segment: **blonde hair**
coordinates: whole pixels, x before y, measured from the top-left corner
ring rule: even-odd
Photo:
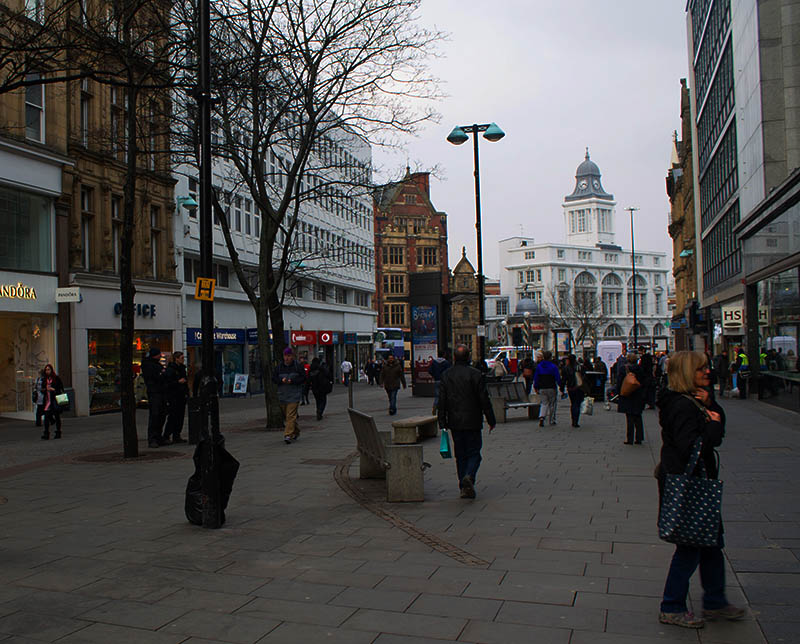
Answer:
[[[669,389],[679,393],[691,393],[696,390],[695,379],[695,374],[697,370],[707,364],[707,358],[704,353],[696,351],[681,351],[670,354],[667,370]]]

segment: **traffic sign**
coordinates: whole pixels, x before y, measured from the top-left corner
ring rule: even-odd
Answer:
[[[198,277],[196,281],[195,299],[206,301],[213,301],[216,281],[214,278],[210,278]]]

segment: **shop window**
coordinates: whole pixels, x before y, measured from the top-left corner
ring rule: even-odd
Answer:
[[[88,383],[90,412],[119,410],[121,406],[120,379],[120,330],[90,330],[88,332]],[[134,386],[136,401],[139,402],[146,399],[146,389],[141,373],[141,363],[151,347],[158,347],[163,353],[162,361],[166,362],[166,355],[172,352],[172,331],[141,332],[136,330],[134,337],[133,348],[134,353],[133,368],[135,377]]]
[[[45,197],[0,186],[0,262],[0,269],[48,272],[52,271],[51,238],[51,200]]]
[[[0,382],[5,383],[0,392],[0,412],[29,412],[33,410],[33,392],[36,379],[41,369],[48,363],[55,363],[55,316],[37,314],[13,313],[2,311],[0,315],[0,336],[7,351],[0,363]]]
[[[40,84],[26,87],[25,96],[26,136],[27,139],[39,142],[44,142],[45,138],[45,114],[44,91],[44,85]],[[32,81],[40,79],[40,75],[37,73],[26,75],[26,81]]]

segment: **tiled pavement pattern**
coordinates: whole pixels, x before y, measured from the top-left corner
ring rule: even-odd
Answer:
[[[440,460],[437,440],[425,442],[426,502],[382,506],[429,537],[458,547],[489,564],[468,566],[432,548],[355,502],[336,484],[334,463],[353,453],[354,441],[347,419],[345,390],[338,386],[323,422],[313,421],[313,408],[301,407],[301,439],[287,447],[279,434],[254,430],[264,413],[261,398],[221,401],[229,450],[242,462],[224,529],[208,531],[188,524],[183,515],[183,491],[192,466],[188,457],[158,462],[79,464],[61,458],[65,453],[120,448],[119,415],[65,420],[64,440],[43,442],[30,424],[0,420],[0,495],[9,500],[0,506],[0,644],[44,642],[71,644],[317,643],[429,644],[446,641],[494,644],[641,644],[652,642],[752,643],[800,641],[800,512],[796,482],[800,461],[799,416],[750,401],[723,401],[728,414],[728,436],[721,452],[730,600],[749,605],[753,617],[741,623],[710,623],[699,633],[657,623],[659,600],[672,548],[655,538],[656,490],[652,472],[660,443],[655,412],[645,412],[646,444],[640,447],[622,446],[624,418],[599,406],[577,431],[568,426],[566,405],[559,406],[559,426],[540,429],[521,414],[489,435],[484,431],[484,456],[474,501],[459,500],[453,462]],[[355,406],[375,415],[380,428],[390,426],[381,391],[358,384]],[[400,415],[423,413],[431,402],[400,392]],[[379,492],[375,483],[352,482],[371,499]],[[692,603],[699,612],[700,587],[694,580]],[[358,475],[357,461],[348,469],[351,480]],[[145,418],[139,415],[140,436],[145,433]]]

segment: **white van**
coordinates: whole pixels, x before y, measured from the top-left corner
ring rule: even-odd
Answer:
[[[614,364],[619,356],[623,354],[623,347],[622,342],[613,340],[600,340],[597,344],[596,354],[610,367]]]
[[[497,360],[508,361],[508,372],[514,375],[517,371],[517,363],[520,361],[529,353],[535,354],[539,349],[532,349],[529,347],[502,346],[494,348],[494,353],[486,359],[487,366],[491,370]]]

